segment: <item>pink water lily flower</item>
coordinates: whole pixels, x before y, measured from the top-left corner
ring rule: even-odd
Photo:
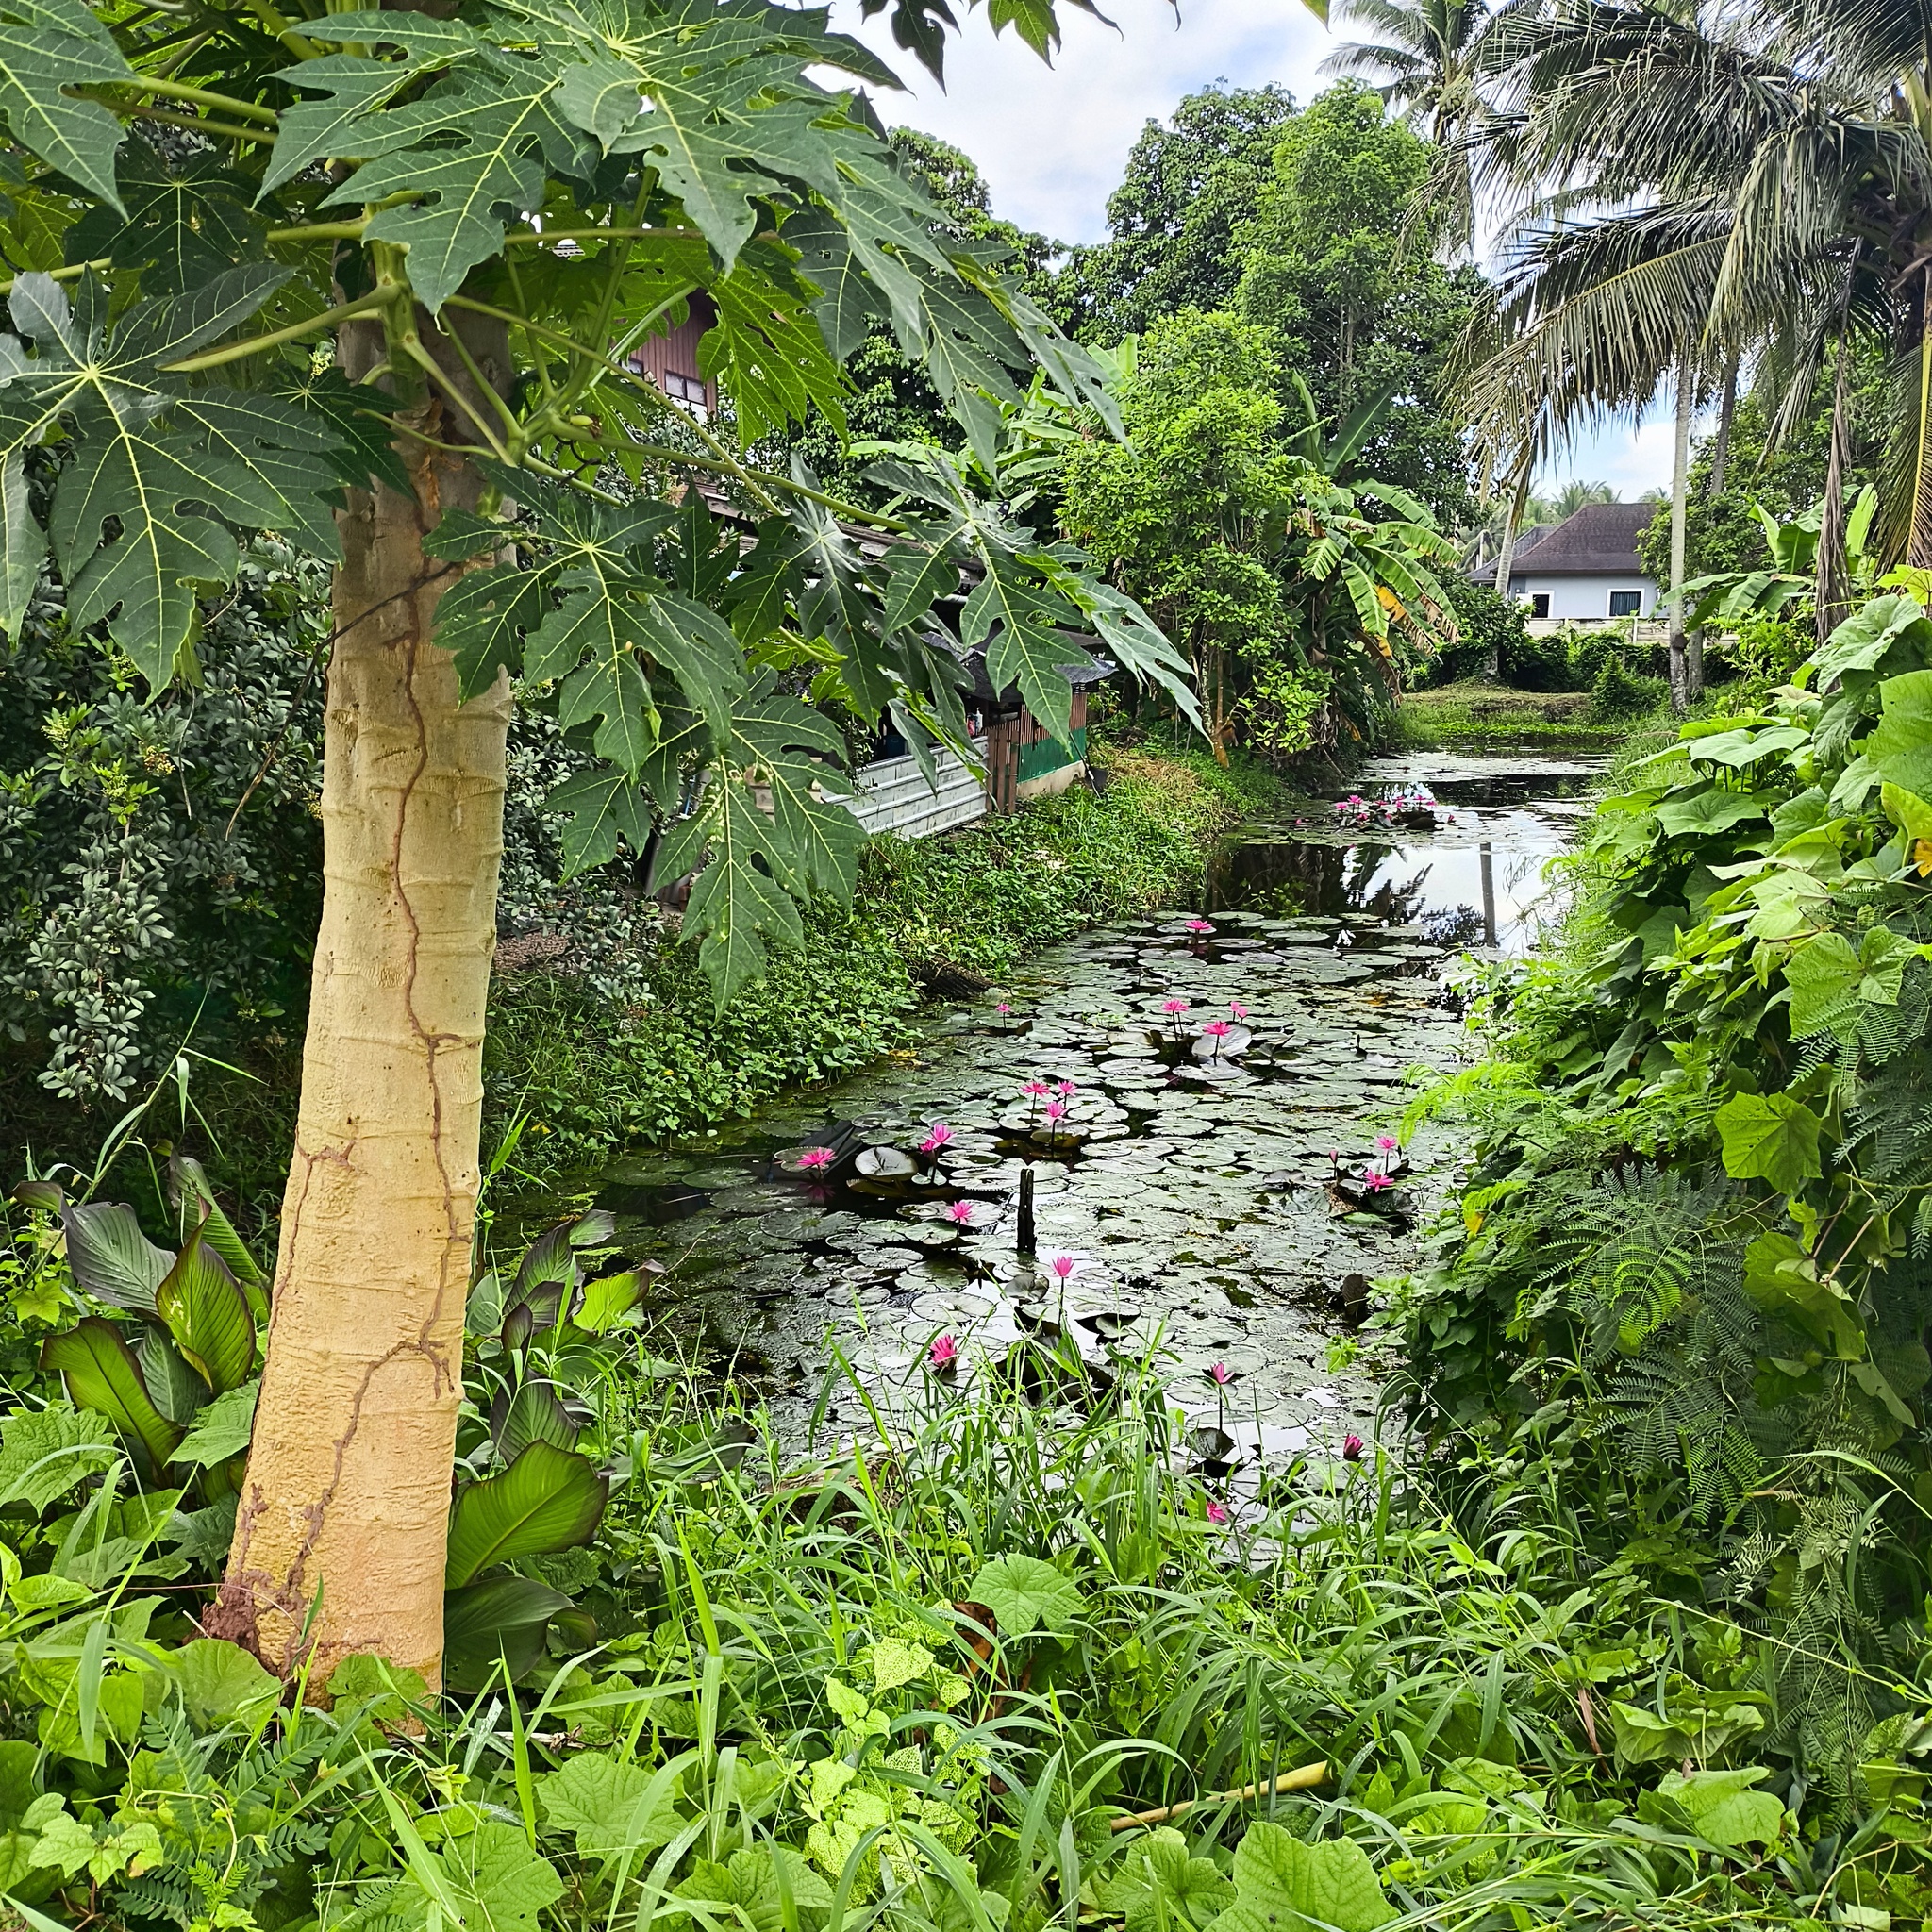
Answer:
[[[1009,1015],[1013,1009],[1010,1004],[1002,1002],[996,1006],[996,1012],[1002,1015]]]
[[[953,1138],[952,1130],[944,1123],[935,1123],[929,1129],[926,1137],[920,1144],[920,1151],[927,1153],[934,1153],[944,1147]]]
[[[1204,1025],[1202,1029],[1204,1036],[1219,1041],[1226,1038],[1232,1030],[1229,1021],[1216,1020]]]
[[[1210,922],[1198,918],[1190,918],[1186,923],[1187,929],[1197,934],[1212,934],[1216,929]]]
[[[1036,1078],[1025,1083],[1021,1091],[1029,1096],[1036,1097],[1044,1096],[1051,1091],[1049,1084],[1042,1080]]]
[[[1069,1109],[1064,1102],[1057,1098],[1048,1102],[1043,1110],[1044,1116],[1048,1121],[1057,1123],[1067,1116]]]
[[[956,1224],[961,1226],[970,1225],[974,1212],[974,1205],[968,1201],[962,1200],[950,1203],[946,1210],[948,1217]]]
[[[1077,1258],[1072,1256],[1062,1255],[1054,1257],[1050,1263],[1051,1272],[1064,1284],[1077,1271],[1080,1264]]]
[[[1343,1459],[1351,1461],[1358,1461],[1362,1457],[1364,1446],[1362,1439],[1357,1434],[1350,1433],[1345,1437],[1342,1448]]]
[[[1378,1151],[1387,1154],[1398,1150],[1399,1142],[1396,1138],[1386,1133],[1375,1136],[1374,1145]]]
[[[1077,1090],[1075,1082],[1071,1079],[1063,1079],[1058,1083],[1057,1091],[1060,1097],[1069,1099],[1076,1093]]]
[[[1232,1381],[1232,1374],[1224,1362],[1217,1361],[1208,1367],[1204,1374],[1218,1387],[1225,1387]]]
[[[1240,1000],[1229,1002],[1229,1009],[1232,1016],[1236,1021],[1243,1021],[1248,1015],[1248,1009]]]
[[[1162,1010],[1169,1015],[1177,1015],[1188,1010],[1190,1003],[1183,999],[1174,998],[1164,1002]]]
[[[810,1171],[821,1170],[832,1164],[835,1157],[833,1151],[829,1147],[816,1146],[805,1150],[798,1158],[798,1166],[802,1169]]]
[[[1388,1176],[1377,1172],[1371,1171],[1362,1175],[1362,1184],[1370,1192],[1379,1192],[1390,1188],[1392,1184]]]
[[[1206,1514],[1208,1522],[1217,1525],[1224,1525],[1230,1521],[1229,1512],[1218,1502],[1209,1497],[1206,1504]]]
[[[933,1341],[928,1352],[928,1363],[935,1371],[945,1372],[956,1366],[958,1354],[958,1344],[950,1334],[942,1334]]]

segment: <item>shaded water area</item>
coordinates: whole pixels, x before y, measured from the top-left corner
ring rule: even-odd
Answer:
[[[1376,761],[1342,801],[1313,800],[1275,820],[1242,824],[1211,858],[1199,907],[1123,922],[1049,950],[974,1003],[935,1010],[920,1049],[779,1104],[701,1145],[619,1158],[596,1182],[629,1253],[663,1263],[659,1304],[692,1324],[770,1404],[781,1427],[804,1431],[834,1347],[881,1398],[925,1374],[933,1342],[949,1337],[961,1384],[1024,1335],[1052,1341],[1075,1374],[1107,1375],[1116,1354],[1165,1348],[1183,1401],[1210,1457],[1336,1456],[1349,1432],[1372,1436],[1376,1391],[1345,1346],[1377,1279],[1415,1265],[1414,1231],[1455,1150],[1425,1127],[1402,1161],[1374,1144],[1397,1122],[1414,1069],[1453,1067],[1465,1040],[1443,974],[1461,951],[1522,951],[1553,907],[1542,868],[1572,838],[1595,765],[1526,754],[1479,758],[1436,755]],[[849,1392],[822,1419],[841,1435],[862,1419]]]

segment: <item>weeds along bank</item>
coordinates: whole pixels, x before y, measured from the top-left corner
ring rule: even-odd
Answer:
[[[1474,1131],[1474,1171],[1432,1274],[1410,1284],[1397,1309],[1416,1420],[1444,1481],[1476,1515],[1470,1533],[1505,1531],[1523,1513],[1562,1523],[1580,1577],[1669,1604],[1692,1650],[1661,1684],[1641,1647],[1579,1664],[1603,1746],[1626,1761],[1760,1767],[1761,1783],[1824,1826],[1904,1816],[1885,1828],[1916,1835],[1932,1721],[1932,1465],[1926,1437],[1932,1256],[1932,622],[1913,594],[1867,603],[1784,686],[1742,688],[1661,749],[1632,750],[1577,862],[1583,889],[1560,951],[1486,988],[1492,1055],[1423,1105],[1463,1108]]]
[[[1751,1641],[1698,1623],[1631,1567],[1595,1572],[1564,1512],[1520,1495],[1504,1524],[1386,1458],[1213,1475],[1191,1469],[1155,1360],[1080,1381],[1048,1341],[1030,1339],[972,1386],[917,1368],[885,1416],[835,1376],[827,1394],[870,1422],[788,1457],[706,1362],[672,1360],[636,1323],[637,1278],[609,1274],[608,1224],[585,1216],[491,1267],[472,1293],[445,1609],[447,1695],[363,1655],[286,1688],[242,1648],[197,1631],[226,1550],[258,1356],[246,1253],[213,1215],[201,1224],[243,1312],[217,1356],[170,1258],[151,1314],[118,1303],[139,1247],[114,1208],[36,1191],[8,1208],[8,1411],[0,1420],[0,1890],[29,1926],[291,1932],[391,1932],[438,1924],[518,1932],[658,1925],[793,1932],[1030,1932],[1073,1923],[1136,1932],[1374,1932],[1381,1927],[1875,1925],[1921,1899],[1907,1812],[1821,1802],[1738,1746],[1766,1703]],[[208,1201],[196,1174],[175,1169],[188,1230]],[[1682,1716],[1689,1683],[1724,1690],[1721,1710]]]
[[[718,1014],[691,946],[668,942],[641,958],[620,1003],[585,979],[542,971],[498,980],[485,1065],[498,1136],[520,1114],[525,1120],[515,1160],[524,1173],[550,1175],[591,1161],[618,1145],[702,1131],[754,1108],[787,1086],[836,1077],[916,1037],[916,1011],[926,991],[997,981],[1021,958],[1091,924],[1174,900],[1198,886],[1208,846],[1222,829],[1272,795],[1274,782],[1251,768],[1224,771],[1204,756],[1113,745],[1095,749],[1105,789],[1079,788],[942,838],[909,842],[887,836],[868,842],[850,915],[823,901],[808,914],[804,945],[774,954],[767,976]]]

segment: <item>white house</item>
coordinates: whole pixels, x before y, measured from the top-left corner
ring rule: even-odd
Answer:
[[[1526,605],[1528,618],[1564,625],[1651,616],[1657,605],[1659,588],[1639,562],[1636,541],[1659,511],[1657,502],[1588,504],[1527,545],[1520,543],[1512,560],[1509,593]],[[1480,581],[1484,574],[1479,566],[1470,574]]]

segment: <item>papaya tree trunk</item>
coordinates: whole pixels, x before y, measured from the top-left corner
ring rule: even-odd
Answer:
[[[1687,574],[1688,478],[1690,431],[1694,402],[1693,383],[1688,354],[1679,363],[1674,408],[1673,477],[1669,525],[1670,577],[1668,591],[1668,658],[1670,690],[1674,711],[1681,714],[1701,691],[1701,660],[1698,665],[1695,690],[1687,637],[1684,587]]]
[[[344,557],[334,584],[335,640],[327,690],[323,791],[325,897],[315,950],[295,1147],[283,1207],[265,1369],[226,1576],[205,1626],[247,1646],[285,1676],[307,1666],[318,1693],[340,1657],[373,1652],[439,1683],[445,1547],[479,1156],[484,1013],[493,951],[510,693],[507,677],[465,705],[451,657],[431,641],[436,607],[458,568],[424,556],[423,539],[448,508],[477,508],[486,481],[467,461],[403,435],[395,442],[413,490],[354,491],[339,519]],[[399,417],[444,443],[475,435],[451,392],[488,407],[425,315],[417,332],[448,377],[399,408]],[[359,323],[344,332],[341,359],[353,378],[387,353],[380,328]],[[501,332],[464,330],[465,343],[492,384],[508,381],[508,349]]]

